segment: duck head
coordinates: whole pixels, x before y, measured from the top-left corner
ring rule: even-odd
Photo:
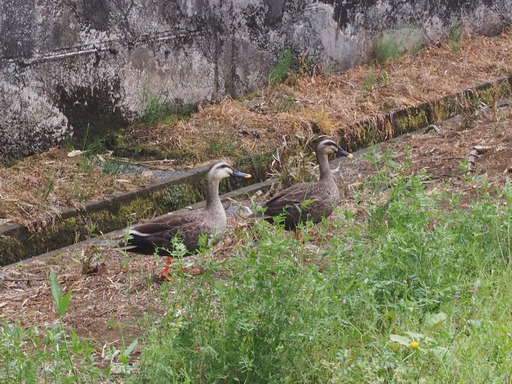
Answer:
[[[335,153],[339,157],[343,157],[352,158],[353,155],[349,153],[339,146],[332,138],[328,137],[321,137],[317,143],[316,148],[316,153],[319,155],[329,155]]]
[[[219,181],[222,179],[230,177],[234,177],[251,178],[251,175],[237,170],[225,162],[218,162],[213,164],[209,171],[207,176],[208,180],[214,180]]]

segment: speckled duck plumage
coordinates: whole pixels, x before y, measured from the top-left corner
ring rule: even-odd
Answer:
[[[345,156],[349,158],[353,156],[341,148],[332,138],[326,137],[320,139],[317,143],[315,151],[320,170],[320,176],[318,182],[302,183],[296,184],[280,192],[264,204],[265,212],[265,217],[268,221],[273,222],[275,216],[284,213],[285,215],[284,224],[286,229],[294,229],[300,222],[304,222],[310,220],[314,223],[320,222],[323,217],[328,217],[340,202],[340,193],[329,166],[328,156],[333,153],[340,157]]]
[[[197,250],[200,236],[205,235],[215,243],[222,238],[226,229],[226,214],[219,196],[219,185],[221,180],[228,177],[237,177],[250,178],[249,174],[238,171],[225,162],[216,162],[210,169],[207,175],[207,189],[206,208],[192,211],[185,211],[169,214],[149,222],[137,225],[130,230],[130,238],[127,243],[127,251],[147,254],[152,254],[156,251],[161,255],[169,255],[169,251],[172,251],[172,242],[175,237],[179,238],[191,253]]]

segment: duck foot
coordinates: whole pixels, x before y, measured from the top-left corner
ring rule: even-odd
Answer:
[[[300,229],[295,229],[295,238],[299,244],[304,244],[305,242],[302,236],[302,233]]]
[[[160,280],[165,281],[172,281],[173,279],[169,277],[168,276],[169,270],[173,260],[173,258],[169,256],[167,259],[167,262],[165,267],[163,270],[160,274]]]

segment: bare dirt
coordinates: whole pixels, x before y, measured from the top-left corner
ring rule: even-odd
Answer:
[[[54,268],[63,291],[73,290],[71,303],[64,317],[64,323],[79,335],[93,340],[100,359],[102,349],[107,345],[119,346],[121,342],[120,325],[127,342],[145,333],[145,315],[157,316],[163,311],[158,293],[161,283],[154,278],[165,264],[165,259],[139,255],[127,255],[113,248],[89,244],[80,250],[49,258],[43,258],[27,263],[0,269],[0,319],[20,323],[25,327],[57,324],[58,319],[49,284],[49,269]],[[303,113],[315,114],[317,123],[325,124],[324,132],[341,129],[350,121],[391,108],[405,106],[504,75],[512,74],[512,36],[505,34],[494,38],[481,38],[464,42],[461,52],[453,53],[446,47],[434,47],[384,66],[365,66],[332,77],[315,75],[297,78],[293,102],[316,108],[298,109]],[[387,148],[392,149],[394,160],[399,163],[411,160],[412,173],[423,171],[432,176],[426,183],[430,191],[456,191],[464,196],[463,205],[480,193],[474,180],[486,178],[490,184],[500,188],[512,177],[512,111],[506,99],[493,108],[484,106],[469,116],[460,116],[438,124],[436,129],[418,131],[376,146],[377,157]],[[244,102],[228,100],[220,104],[205,107],[188,122],[178,123],[175,134],[184,143],[189,143],[193,134],[200,142],[199,128],[190,134],[184,129],[208,123],[213,133],[222,125],[220,132],[235,136],[256,153],[264,146],[278,146],[283,134],[311,132],[311,119],[306,119],[297,112],[272,111],[279,98],[267,99],[268,95],[257,102],[258,107],[244,107]],[[41,180],[32,172],[45,173],[37,165],[50,161],[56,172],[61,172],[59,165],[67,164],[66,150],[56,149],[19,163],[15,168],[1,169],[0,195],[4,198],[22,200],[12,190],[41,186]],[[345,194],[342,207],[358,210],[360,203],[353,196],[363,182],[375,172],[375,166],[363,156],[356,156],[352,159],[343,159],[335,173]],[[226,237],[206,256],[221,259],[231,256],[234,244],[240,242],[235,230],[248,224],[239,220],[231,220]],[[388,83],[363,92],[360,87],[369,74],[387,72]],[[168,128],[159,127],[154,134],[161,132],[161,141],[170,140]],[[468,173],[468,160],[475,146],[483,147],[471,161],[472,171]],[[12,187],[13,183],[5,181],[5,177],[13,177],[14,171],[20,183],[18,187]],[[22,215],[3,211],[4,218],[19,219]],[[62,169],[62,178],[71,177]],[[66,205],[64,200],[59,200],[58,206]],[[311,242],[318,241],[313,235]],[[275,134],[268,127],[273,127]]]

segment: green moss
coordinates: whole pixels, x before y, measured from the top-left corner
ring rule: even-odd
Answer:
[[[490,105],[495,99],[509,97],[512,93],[512,88],[509,81],[503,81],[496,84],[483,86],[476,91],[469,91],[456,95],[448,95],[438,100],[415,107],[407,109],[379,118],[374,118],[355,124],[352,128],[349,135],[343,133],[340,139],[341,145],[351,150],[364,148],[394,137],[419,129],[433,123],[443,121],[453,116],[463,114],[471,115],[482,103]]]
[[[242,101],[249,101],[254,99],[258,97],[262,93],[260,90],[256,90],[256,91],[250,93],[246,95],[239,99]]]
[[[247,155],[238,159],[235,165],[238,170],[251,174],[251,180],[233,179],[234,183],[229,184],[233,186],[246,185],[265,180],[270,169],[271,164],[273,159],[273,153],[263,153],[256,155]]]
[[[173,211],[195,203],[205,199],[205,190],[206,186],[196,182],[195,185],[187,184],[172,185],[163,191],[157,199],[161,202],[161,206],[167,211]]]
[[[510,82],[508,81],[503,81],[503,82],[499,84],[498,91],[498,96],[501,98],[510,97],[512,94],[512,86]]]
[[[449,103],[441,101],[436,101],[429,105],[431,111],[432,121],[437,122],[443,121],[454,115],[456,112],[456,108],[460,107],[451,101]]]
[[[510,83],[507,81],[503,81],[493,85],[486,88],[478,89],[477,91],[477,95],[480,100],[487,105],[491,105],[494,99],[497,99],[510,97],[512,91]]]
[[[25,244],[22,244],[18,239],[8,236],[0,236],[0,248],[2,251],[1,256],[2,254],[1,265],[5,265],[13,263],[23,259],[19,256],[24,254],[24,250]]]
[[[393,136],[397,136],[419,129],[428,125],[429,124],[429,120],[427,116],[427,111],[424,109],[415,108],[412,110],[408,110],[404,113],[393,117]]]
[[[351,140],[351,144],[347,143],[346,148],[352,148],[352,150],[363,148],[370,146],[378,142],[382,141],[381,135],[381,131],[379,129],[379,122],[373,119],[366,121],[362,122],[356,125],[356,133],[355,137]]]

